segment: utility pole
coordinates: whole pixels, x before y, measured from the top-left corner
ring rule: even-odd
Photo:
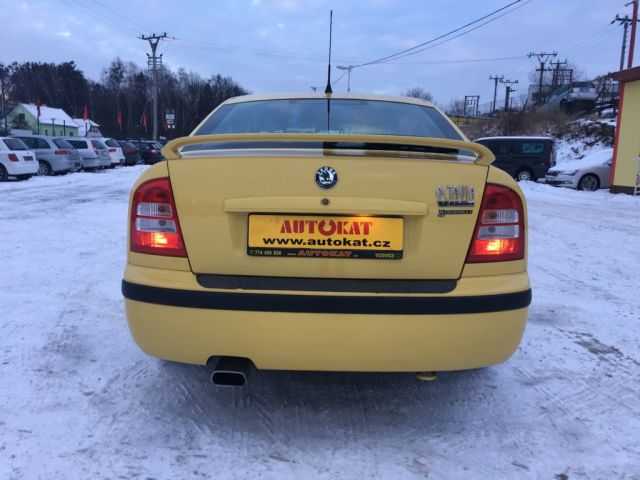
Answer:
[[[519,84],[518,80],[503,80],[500,82],[506,85],[505,92],[504,122],[503,134],[507,136],[510,132],[510,113],[509,115],[510,108],[510,104],[511,94],[517,90],[510,85]]]
[[[553,73],[552,82],[552,90],[559,86],[563,83],[560,78],[560,74],[568,70],[569,69],[562,69],[559,67],[567,66],[568,64],[567,60],[563,61],[549,62],[553,68],[551,69]]]
[[[492,114],[496,112],[496,105],[497,97],[498,83],[502,82],[504,80],[504,76],[503,75],[499,76],[495,75],[497,76],[490,76],[489,79],[490,80],[494,82],[494,90],[492,106]]]
[[[634,59],[635,42],[636,38],[636,33],[638,20],[638,16],[639,0],[633,0],[625,5],[633,4],[632,18],[631,29],[631,37],[630,41],[629,54],[627,68],[632,68]]]
[[[158,55],[156,54],[158,45],[161,40],[168,38],[167,32],[161,34],[143,35],[137,38],[148,42],[151,49],[151,55],[147,54],[148,60],[148,67],[152,74],[152,89],[153,111],[153,140],[157,140],[158,134],[158,71],[162,64],[162,54]]]
[[[623,35],[621,49],[619,71],[624,69],[625,56],[627,43],[628,33],[628,28],[632,21],[627,14],[623,17],[621,17],[617,14],[615,18],[610,22],[612,24],[617,23],[623,26]]]
[[[544,74],[547,70],[545,67],[548,60],[552,57],[557,57],[557,52],[532,52],[528,54],[528,58],[536,57],[540,64],[540,67],[535,70],[540,72],[539,80],[537,104],[544,104],[544,99],[543,88]]]
[[[511,85],[517,84],[520,82],[517,80],[503,80],[500,82],[506,85],[505,90],[505,105],[504,110],[505,112],[509,112],[510,108],[510,98],[512,93],[516,91],[516,88],[511,87]]]
[[[0,92],[1,108],[4,125],[5,134],[9,134],[8,127],[6,107],[6,90],[7,86],[5,81],[8,77],[8,68],[0,64]]]
[[[346,66],[342,65],[335,67],[340,70],[344,70],[347,71],[347,93],[351,91],[350,85],[351,73],[352,69],[353,71],[354,65],[348,65]]]

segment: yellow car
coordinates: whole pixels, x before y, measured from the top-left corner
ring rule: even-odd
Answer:
[[[335,95],[244,96],[228,100],[212,112],[189,136],[173,140],[162,149],[165,160],[147,169],[135,184],[130,197],[128,259],[122,287],[130,330],[137,344],[150,355],[179,362],[212,365],[215,383],[241,385],[251,369],[326,371],[432,372],[478,368],[505,361],[516,349],[522,337],[531,297],[527,268],[527,214],[523,194],[510,175],[489,165],[495,158],[486,147],[470,142],[439,109],[417,98]]]

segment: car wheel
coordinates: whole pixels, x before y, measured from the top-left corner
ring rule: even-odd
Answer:
[[[600,186],[600,182],[597,176],[592,174],[586,174],[579,180],[578,185],[578,190],[591,191],[598,190]]]
[[[516,176],[517,181],[531,181],[534,179],[532,174],[531,171],[525,169],[520,171],[519,171]]]
[[[37,174],[41,176],[47,176],[52,175],[53,172],[50,166],[47,162],[41,161],[40,160]]]
[[[8,179],[8,174],[6,168],[2,165],[0,165],[0,181],[7,181]]]

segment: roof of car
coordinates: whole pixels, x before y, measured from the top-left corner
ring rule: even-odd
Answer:
[[[545,136],[494,136],[490,137],[483,137],[475,139],[474,141],[489,140],[546,140],[553,141],[554,139],[553,137]]]
[[[274,93],[272,94],[255,94],[233,97],[223,102],[227,104],[267,100],[302,99],[339,99],[362,100],[372,100],[404,103],[422,105],[433,107],[432,103],[422,99],[412,97],[398,96],[389,96],[368,94],[346,93],[335,93],[329,96],[322,93]]]
[[[68,137],[55,137],[58,138],[69,141],[87,141],[88,139],[88,137],[77,137],[72,136]]]

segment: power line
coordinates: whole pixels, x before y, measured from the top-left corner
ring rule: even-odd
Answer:
[[[414,46],[386,56],[356,65],[353,67],[360,67],[385,62],[389,60],[416,50],[443,39],[451,35],[461,31],[471,26],[481,22],[523,1],[524,0],[514,0],[508,4],[466,24],[456,28],[446,33],[439,35],[432,39]]]
[[[332,81],[332,83],[334,86],[340,82],[347,74],[348,72],[346,71],[341,75],[334,81]]]
[[[520,55],[516,56],[512,56],[491,58],[465,59],[443,60],[439,60],[416,62],[394,62],[388,64],[397,65],[430,65],[453,64],[476,63],[489,62],[504,61],[523,60],[527,59],[527,55]]]
[[[504,12],[489,19],[480,24],[468,29],[453,36],[444,39],[434,44],[424,47],[412,52],[407,53],[385,62],[382,64],[390,64],[399,58],[403,58],[421,53],[425,51],[433,49],[466,35],[496,21],[505,16],[512,13],[530,3],[533,0],[524,0],[524,2],[508,11]]]
[[[262,49],[247,49],[248,52],[256,56],[262,57],[269,57],[278,59],[300,61],[305,62],[326,64],[326,59],[325,54],[320,54],[312,56],[297,55],[290,52]],[[177,42],[172,46],[179,48],[195,48],[216,51],[223,54],[227,54],[237,56],[237,51],[246,48],[238,45],[225,45],[201,43],[196,43],[178,38],[174,38]],[[342,59],[343,62],[348,60]]]

